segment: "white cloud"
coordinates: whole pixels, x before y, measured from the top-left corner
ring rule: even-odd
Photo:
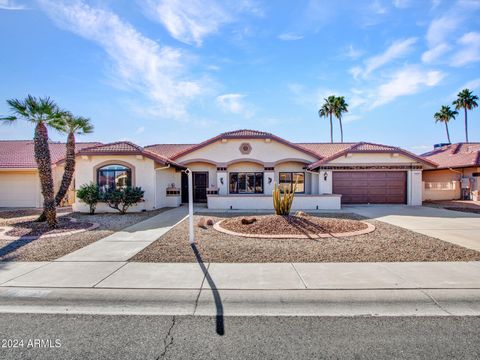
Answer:
[[[374,12],[376,14],[382,15],[387,13],[387,9],[386,8],[379,0],[376,0],[372,2],[370,6],[370,10]]]
[[[409,0],[393,0],[393,5],[397,8],[406,8],[410,6],[411,5],[411,1]]]
[[[473,90],[480,89],[480,78],[479,78],[472,80],[466,83],[461,87],[458,90],[458,92],[462,90],[467,88],[468,89]]]
[[[372,57],[364,61],[364,70],[358,67],[351,69],[351,73],[355,78],[361,75],[365,78],[367,78],[369,74],[381,67],[389,63],[394,60],[399,58],[405,55],[410,51],[412,47],[418,39],[413,37],[409,38],[395,41],[381,54]]]
[[[346,56],[351,59],[356,59],[362,56],[363,52],[359,50],[354,48],[353,45],[350,44],[347,49],[345,53]]]
[[[12,0],[0,0],[0,9],[7,10],[22,10],[26,9],[26,6],[17,3],[16,1]]]
[[[92,7],[79,0],[66,2],[62,1],[40,0],[40,4],[45,11],[59,26],[96,43],[103,48],[110,58],[112,65],[111,77],[116,86],[129,90],[134,90],[146,95],[152,105],[151,111],[158,116],[180,118],[186,114],[186,108],[190,101],[200,95],[204,91],[202,82],[186,79],[184,65],[187,56],[180,51],[171,47],[161,46],[156,42],[144,36],[128,23],[124,22],[115,14],[109,11]]]
[[[293,41],[303,39],[303,36],[301,35],[296,34],[292,33],[283,33],[279,35],[278,34],[277,38],[284,41]]]
[[[228,1],[204,0],[137,0],[143,7],[147,16],[160,23],[164,26],[173,38],[185,43],[201,46],[204,38],[212,34],[217,33],[222,25],[235,21],[235,14],[243,12],[248,12],[256,16],[263,16],[263,10],[252,0],[247,0],[232,2]]]
[[[251,118],[254,114],[252,110],[250,105],[249,105],[244,101],[245,95],[236,93],[229,93],[227,94],[219,95],[216,99],[219,106],[225,111],[245,116],[247,118]]]
[[[426,38],[428,43],[430,47],[437,45],[440,43],[444,42],[446,38],[451,32],[455,31],[462,21],[462,19],[452,14],[448,14],[446,15],[432,20],[427,31]]]
[[[135,132],[137,134],[141,134],[145,132],[145,128],[146,127],[142,126],[138,128],[137,129]]]
[[[456,67],[463,66],[475,62],[480,61],[480,33],[476,32],[470,32],[463,35],[458,41],[458,43],[461,47],[454,55],[451,60],[450,65]]]
[[[430,71],[423,70],[416,66],[407,66],[402,69],[394,73],[387,82],[380,85],[377,89],[374,95],[374,101],[372,104],[372,108],[391,102],[398,97],[415,94],[426,87],[432,87],[438,84],[444,78],[445,74],[439,71],[428,70]]]
[[[431,48],[423,53],[421,58],[424,63],[430,63],[434,62],[451,49],[451,47],[445,43],[441,43]]]

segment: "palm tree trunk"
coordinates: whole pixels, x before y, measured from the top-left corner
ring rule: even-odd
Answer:
[[[338,118],[340,127],[341,139],[341,143],[343,143],[343,129],[341,117]]]
[[[464,115],[465,123],[465,132],[466,140],[467,144],[469,142],[468,137],[468,128],[467,113],[467,109],[468,108],[464,107],[464,111],[465,117]]]
[[[445,122],[446,130],[447,135],[448,143],[451,143],[450,137],[449,133],[448,124],[449,123]]]
[[[55,205],[59,206],[66,194],[69,188],[72,181],[75,168],[75,136],[73,132],[70,132],[68,135],[66,147],[66,151],[65,166],[61,184],[55,198]]]
[[[49,147],[48,142],[48,132],[44,123],[40,121],[35,128],[34,145],[35,161],[36,159],[41,185],[41,191],[44,199],[43,208],[46,219],[50,228],[54,228],[57,226],[56,211],[54,196],[54,190]]]
[[[332,117],[332,113],[330,113],[330,129],[331,143],[333,143],[333,126]]]

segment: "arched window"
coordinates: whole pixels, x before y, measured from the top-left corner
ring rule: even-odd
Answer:
[[[110,164],[102,167],[97,170],[97,184],[101,191],[106,191],[114,189],[121,189],[126,187],[131,186],[131,169],[123,165]]]

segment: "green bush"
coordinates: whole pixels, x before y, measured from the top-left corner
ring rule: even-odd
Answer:
[[[100,193],[99,188],[97,185],[92,182],[93,183],[82,185],[77,192],[77,196],[80,200],[88,205],[89,205],[90,212],[89,213],[93,215],[95,212],[96,206],[101,197],[100,198]]]
[[[106,202],[110,208],[118,210],[122,215],[127,212],[128,208],[138,203],[143,200],[144,195],[144,191],[139,187],[125,187],[127,188],[109,190],[102,195],[102,201]]]

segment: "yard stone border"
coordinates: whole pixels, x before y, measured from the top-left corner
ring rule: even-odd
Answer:
[[[84,229],[80,229],[74,230],[58,233],[50,234],[46,234],[38,236],[9,236],[5,234],[15,227],[6,225],[0,227],[1,230],[0,235],[0,240],[11,240],[13,241],[21,239],[24,240],[35,240],[41,238],[51,238],[64,236],[68,236],[79,233],[92,230],[97,228],[101,225],[98,223],[94,223],[89,227]],[[73,222],[78,222],[78,220],[74,218],[70,217],[64,217]]]
[[[256,234],[240,233],[225,229],[226,228],[221,227],[221,223],[228,219],[224,219],[213,224],[213,228],[218,231],[230,235],[251,238],[281,239],[308,239],[329,238],[348,237],[366,234],[373,232],[376,229],[375,226],[367,222],[356,220],[368,226],[367,228],[361,230],[349,232],[336,233],[314,234]]]

